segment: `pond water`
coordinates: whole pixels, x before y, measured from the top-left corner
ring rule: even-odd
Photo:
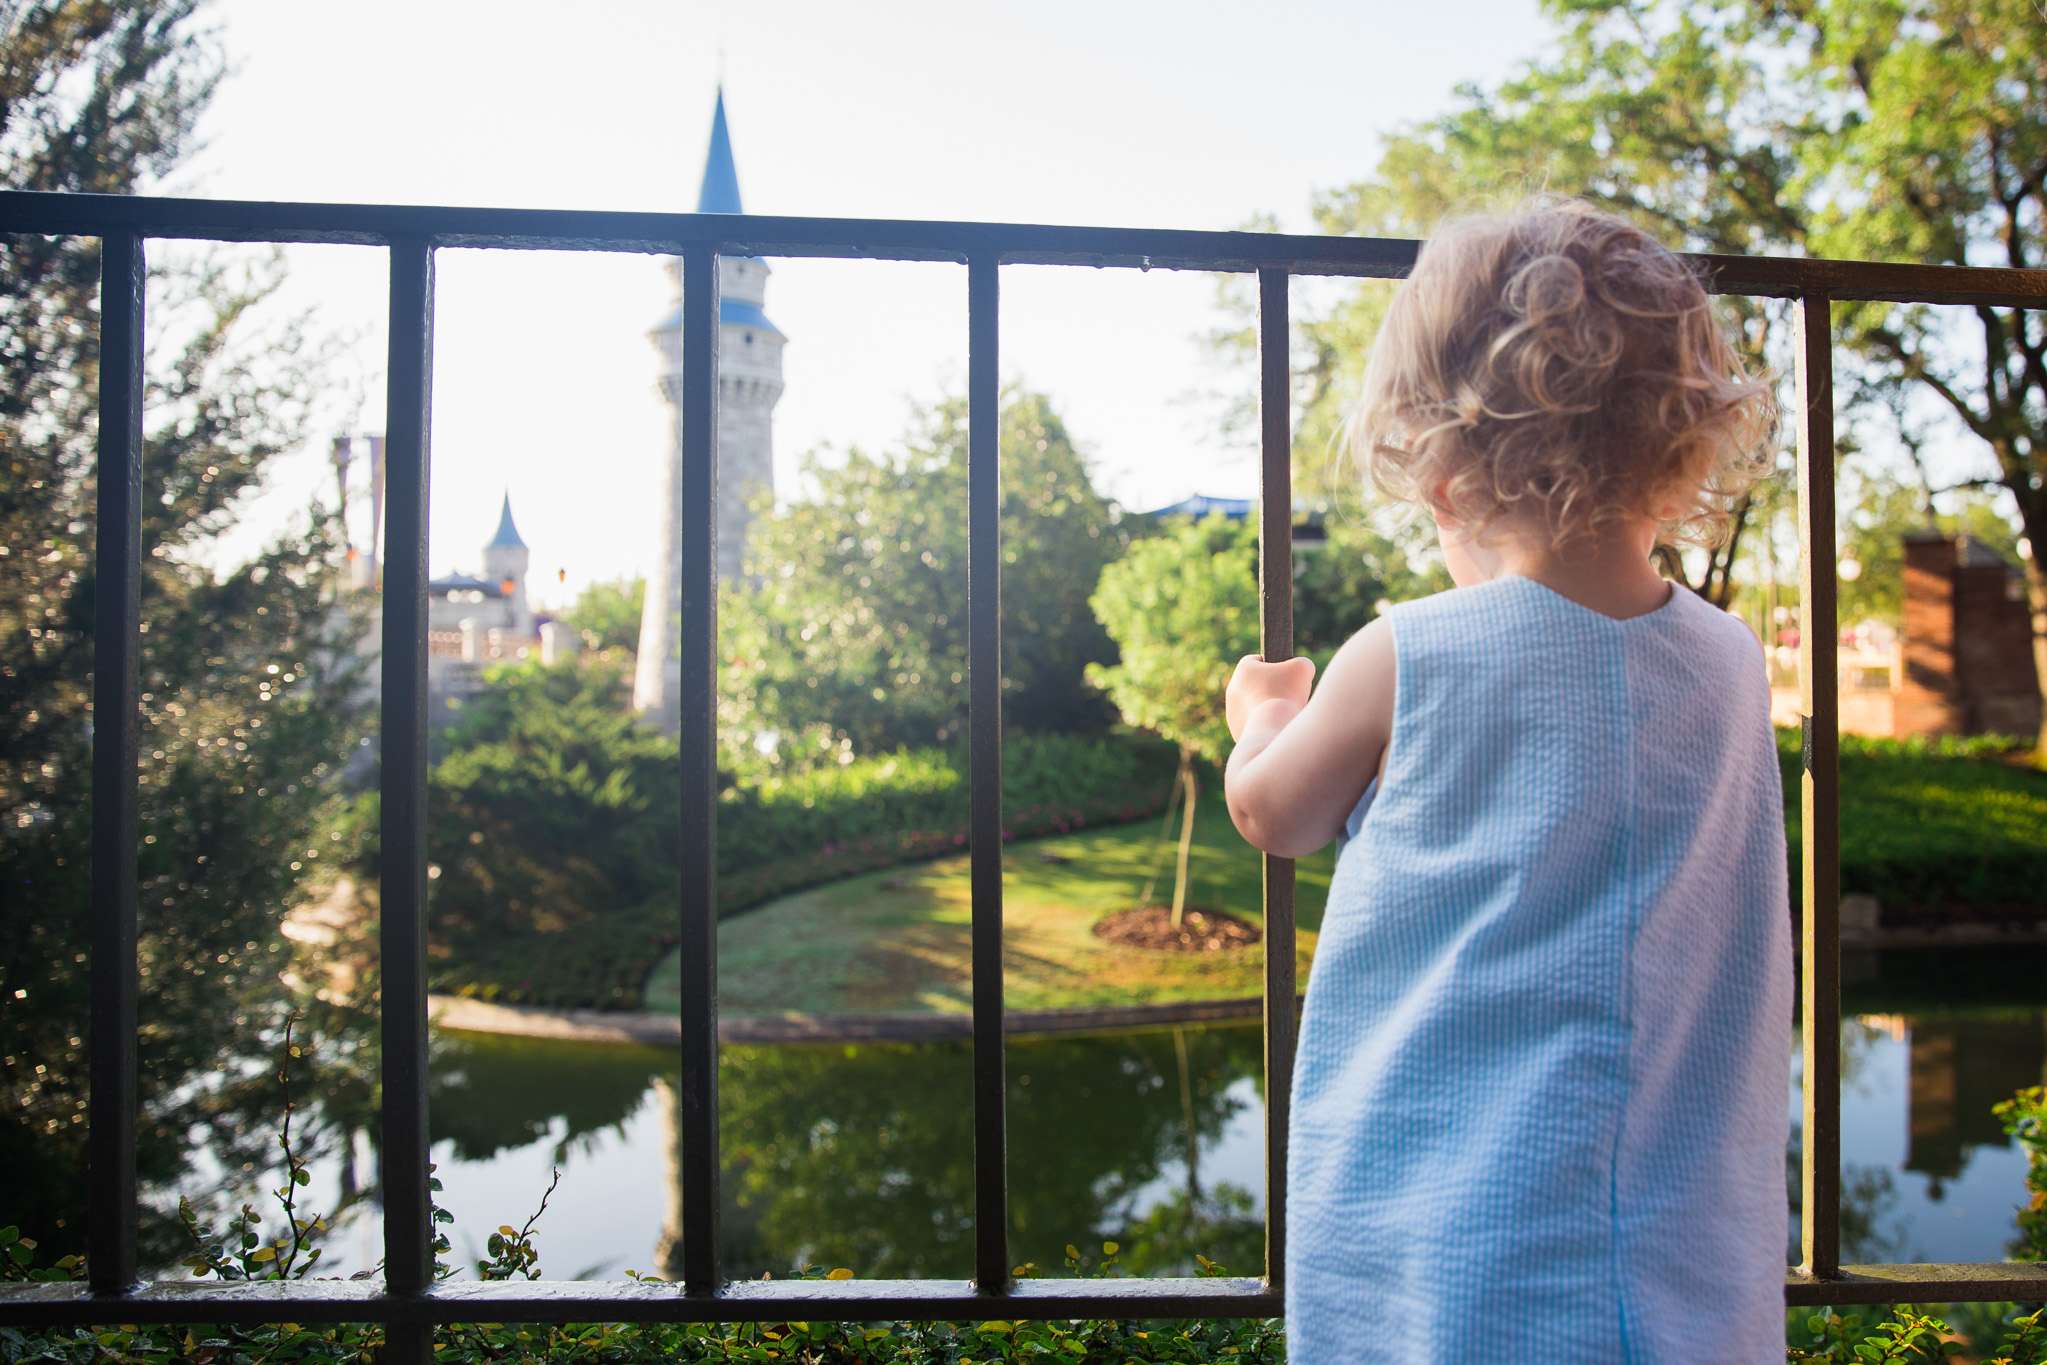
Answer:
[[[1121,1243],[1121,1262],[1136,1274],[1182,1273],[1199,1252],[1239,1273],[1258,1274],[1262,1260],[1263,1119],[1257,1026],[1225,1025],[1010,1042],[1012,1257],[1059,1273],[1068,1242],[1094,1255],[1105,1237]],[[721,1070],[724,1264],[733,1276],[781,1275],[806,1262],[878,1276],[969,1276],[972,1256],[971,1054],[966,1044],[728,1047]],[[1881,964],[1906,987],[1851,986],[1843,1036],[1844,1259],[1855,1261],[2003,1259],[2014,1233],[2011,1215],[2023,1197],[2023,1154],[2008,1144],[1989,1108],[2022,1086],[2041,1083],[2047,1059],[2046,961],[1985,960],[1945,982],[1930,979],[1922,960]],[[664,1270],[672,1205],[670,1051],[447,1033],[436,1040],[432,1121],[444,1206],[454,1213],[455,1259],[468,1271],[492,1228],[525,1222],[557,1167],[562,1181],[536,1231],[548,1278],[609,1278]],[[373,1206],[361,1206],[328,1253],[344,1272],[375,1263],[380,1233]],[[344,1173],[333,1155],[314,1171],[322,1207]],[[373,1157],[361,1142],[355,1165],[366,1178]]]

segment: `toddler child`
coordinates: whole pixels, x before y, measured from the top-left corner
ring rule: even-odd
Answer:
[[[1425,244],[1374,348],[1351,443],[1375,487],[1432,514],[1455,589],[1389,608],[1338,651],[1311,697],[1312,662],[1242,660],[1228,687],[1228,808],[1247,840],[1270,853],[1301,857],[1345,832],[1308,988],[1292,1091],[1286,1281],[1289,1358],[1298,1365],[1332,1362],[1781,1362],[1791,978],[1782,794],[1760,646],[1745,625],[1656,573],[1657,544],[1710,542],[1743,492],[1766,471],[1775,405],[1715,324],[1706,294],[1686,263],[1629,225],[1571,202],[1541,201],[1513,215],[1456,219]]]

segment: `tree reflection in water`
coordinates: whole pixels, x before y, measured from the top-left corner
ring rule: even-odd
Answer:
[[[726,1047],[721,1068],[724,1259],[730,1276],[782,1275],[805,1262],[850,1267],[863,1276],[968,1277],[973,1269],[972,1048],[950,1043]],[[1119,1241],[1120,1263],[1135,1274],[1182,1274],[1200,1254],[1251,1275],[1262,1269],[1263,1233],[1252,1191],[1204,1178],[1200,1160],[1233,1118],[1257,1105],[1261,1031],[1253,1025],[1184,1028],[1065,1039],[1013,1040],[1008,1049],[1012,1258],[1059,1274],[1066,1245]],[[432,1123],[435,1140],[452,1142],[456,1161],[479,1162],[558,1134],[552,1159],[559,1163],[635,1117],[653,1090],[673,1144],[672,1051],[468,1034],[442,1034],[435,1053]],[[666,1194],[671,1213],[661,1252],[674,1253],[675,1170],[670,1162]]]
[[[853,1268],[859,1275],[965,1277],[972,1273],[974,1215],[970,1046],[942,1045],[726,1048],[721,1076],[726,1190],[724,1241],[729,1273],[752,1276],[808,1262]],[[1258,1071],[1259,1031],[1233,1026],[1012,1043],[1009,1049],[1011,1240],[1013,1261],[1058,1271],[1068,1243],[1123,1242],[1122,1263],[1137,1273],[1174,1273],[1189,1267],[1196,1252],[1254,1271],[1262,1259],[1262,1235],[1248,1191],[1200,1185],[1198,1144],[1212,1143],[1244,1104],[1229,1088]],[[1146,1208],[1142,1196],[1166,1174],[1178,1174],[1182,1187]]]
[[[1011,1041],[1008,1053],[1012,1262],[1062,1274],[1067,1243],[1097,1255],[1102,1239],[1121,1243],[1120,1264],[1139,1274],[1184,1273],[1199,1253],[1248,1275],[1263,1268],[1257,1192],[1223,1182],[1217,1151],[1234,1153],[1238,1186],[1258,1184],[1253,1128],[1260,1114],[1260,1029],[1251,1025]],[[870,1276],[967,1277],[974,1243],[970,1046],[963,1044],[726,1047],[721,1078],[725,1264],[730,1275],[784,1274],[806,1261]],[[1843,1026],[1844,1117],[1861,1147],[1843,1165],[1842,1251],[1850,1261],[1907,1259],[1940,1243],[1941,1259],[1996,1258],[2010,1234],[2008,1199],[2000,1186],[1967,1187],[1974,1152],[2004,1147],[1988,1106],[2039,1077],[2047,1046],[2047,1015],[2034,1008],[1866,1015]],[[672,1149],[673,1120],[659,1109],[676,1065],[672,1050],[450,1034],[439,1037],[434,1066],[433,1133],[458,1163],[479,1163],[545,1141],[569,1172],[557,1208],[578,1206],[577,1161],[620,1161],[618,1137],[635,1149],[628,1181],[658,1210],[663,1147]],[[616,1253],[641,1266],[654,1247],[605,1244],[558,1249],[573,1264]],[[1891,1141],[1870,1142],[1870,1132],[1910,1134],[1895,1158],[1873,1160]],[[1798,1155],[1795,1132],[1788,1167],[1795,1241]],[[1942,1204],[1929,1176],[1964,1192]],[[672,1161],[665,1204],[676,1205]],[[505,1191],[515,1204],[539,1191]]]

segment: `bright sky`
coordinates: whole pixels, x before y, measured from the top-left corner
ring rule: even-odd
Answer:
[[[1369,171],[1380,131],[1444,109],[1459,82],[1498,80],[1541,49],[1547,32],[1532,0],[1440,0],[1430,6],[1279,0],[1248,4],[1041,0],[1028,6],[904,0],[873,7],[799,0],[757,4],[592,0],[580,5],[440,0],[223,0],[211,11],[233,68],[201,130],[206,145],[167,188],[211,197],[659,210],[693,209],[721,69],[742,193],[751,212],[1202,228],[1236,227],[1261,212],[1308,231],[1310,197]],[[646,329],[668,302],[667,279],[652,257],[440,252],[433,446],[433,568],[474,568],[508,489],[543,600],[588,582],[640,571],[652,552],[665,426]],[[1004,270],[1003,375],[1050,392],[1111,495],[1142,509],[1192,494],[1247,495],[1254,485],[1251,455],[1216,435],[1217,390],[1252,382],[1209,365],[1197,338],[1220,322],[1208,277],[1046,268]],[[766,309],[790,339],[775,432],[778,492],[791,492],[797,455],[818,446],[884,446],[902,431],[910,406],[964,386],[965,270],[951,265],[794,261],[775,262]],[[371,248],[291,248],[287,302],[348,343],[336,376],[362,397],[335,400],[332,429],[381,430],[384,254]],[[333,484],[323,440],[282,470],[258,526]]]

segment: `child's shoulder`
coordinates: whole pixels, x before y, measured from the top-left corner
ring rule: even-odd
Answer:
[[[1752,627],[1740,617],[1711,603],[1683,584],[1673,584],[1671,613],[1676,623],[1706,640],[1727,657],[1746,663],[1752,661],[1760,668],[1762,657],[1762,645]]]
[[[1759,640],[1745,621],[1713,605],[1682,584],[1674,583],[1666,605],[1643,616],[1619,619],[1588,608],[1527,577],[1506,576],[1386,606],[1380,623],[1390,627],[1400,656],[1439,656],[1447,666],[1474,654],[1502,660],[1515,656],[1566,656],[1628,638],[1663,637],[1706,673],[1724,670],[1761,673],[1762,653]]]

